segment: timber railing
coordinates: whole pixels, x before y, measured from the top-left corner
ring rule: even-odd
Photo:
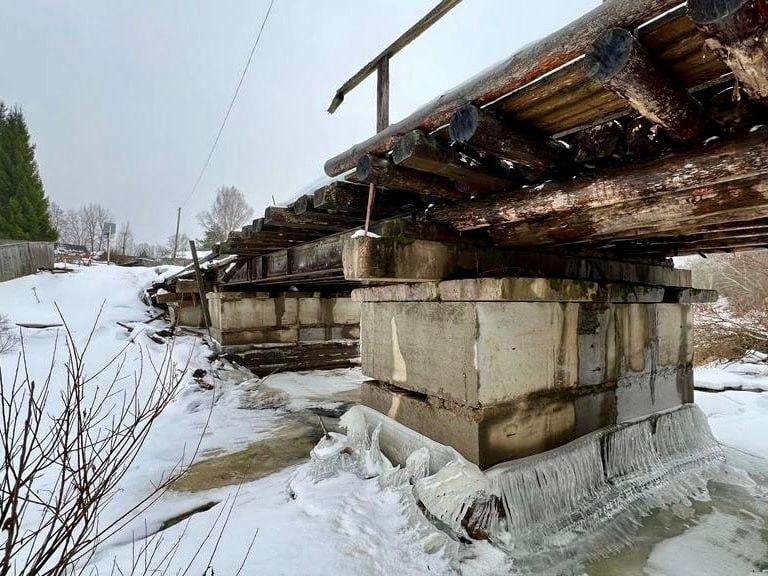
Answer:
[[[0,240],[0,282],[35,273],[38,269],[45,268],[54,268],[54,242],[33,242],[6,240]]]

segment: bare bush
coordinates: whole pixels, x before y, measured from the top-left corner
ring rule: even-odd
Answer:
[[[31,376],[23,338],[16,368],[8,380],[0,367],[0,449],[4,454],[0,469],[0,528],[5,538],[0,551],[0,575],[21,573],[51,576],[78,573],[95,552],[97,545],[132,522],[165,492],[170,483],[184,471],[180,468],[164,477],[150,494],[109,521],[99,515],[118,493],[118,487],[147,438],[153,423],[175,396],[186,368],[178,372],[172,361],[172,347],[168,347],[161,363],[156,366],[147,355],[153,371],[151,384],[142,383],[143,360],[138,373],[124,375],[125,349],[94,371],[86,372],[84,358],[95,331],[95,323],[86,344],[80,350],[68,328],[64,332],[67,350],[65,383],[51,386],[57,378],[55,348],[44,381],[36,382]],[[107,384],[97,384],[95,379],[109,371],[111,375]]]
[[[0,354],[13,350],[16,346],[18,342],[18,338],[14,329],[10,324],[6,316],[0,314]]]
[[[768,353],[768,250],[730,254],[714,255],[693,265],[694,283],[719,290],[720,302],[710,306],[697,306],[695,310],[695,350],[697,364],[718,360],[737,361],[752,351]]]

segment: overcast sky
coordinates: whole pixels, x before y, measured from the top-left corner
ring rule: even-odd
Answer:
[[[163,242],[174,230],[176,210],[189,194],[218,129],[268,5],[268,0],[5,0],[0,11],[0,100],[23,108],[36,148],[41,174],[49,197],[65,209],[96,201],[111,209],[119,223],[129,220],[138,241]],[[272,201],[289,198],[322,175],[324,161],[372,134],[375,127],[375,76],[352,92],[333,116],[325,112],[338,86],[436,4],[436,0],[277,0],[217,151],[195,195],[182,208],[182,230],[194,237],[201,234],[194,215],[211,205],[217,186],[233,185],[242,190],[258,214]],[[391,121],[395,122],[429,100],[532,41],[550,33],[599,4],[599,0],[466,0],[394,58],[391,64]]]

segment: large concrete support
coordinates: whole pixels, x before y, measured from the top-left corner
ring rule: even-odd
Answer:
[[[593,430],[692,401],[692,355],[691,302],[713,300],[715,293],[657,286],[615,285],[584,281],[535,278],[507,278],[446,281],[438,283],[367,288],[353,293],[361,302],[361,353],[363,372],[375,380],[363,385],[363,403],[436,440],[451,445],[482,468],[507,460],[548,450]]]
[[[347,297],[322,297],[318,295],[299,293],[287,293],[272,297],[267,293],[229,292],[212,292],[207,295],[212,317],[211,333],[218,344],[229,349],[234,347],[268,343],[283,344],[350,339],[359,339],[359,323],[360,305]]]

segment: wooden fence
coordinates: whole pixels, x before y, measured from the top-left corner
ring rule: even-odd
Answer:
[[[0,241],[0,282],[26,275],[35,273],[39,268],[54,268],[54,244],[50,242],[34,242]]]

